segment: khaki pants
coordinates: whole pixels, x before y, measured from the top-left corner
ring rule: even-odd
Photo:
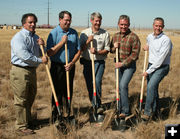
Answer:
[[[32,121],[31,118],[31,108],[35,98],[37,90],[36,68],[23,68],[12,65],[12,69],[10,71],[10,84],[14,94],[14,103],[16,116],[15,129],[22,129],[27,127],[28,123]]]

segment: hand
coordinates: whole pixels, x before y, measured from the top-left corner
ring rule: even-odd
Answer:
[[[123,66],[122,62],[119,62],[115,63],[115,68],[121,68]]]
[[[65,69],[65,71],[70,71],[71,69],[74,65],[74,64],[75,63],[71,62],[66,65],[64,65]]]
[[[45,64],[49,63],[48,62],[48,57],[46,56],[44,56],[40,59],[42,59],[42,63]]]
[[[44,40],[42,38],[38,38],[40,39],[37,39],[37,43],[40,45],[44,45]]]
[[[149,50],[149,46],[147,45],[146,44],[143,48],[144,51],[148,51]]]
[[[92,41],[93,41],[94,36],[93,35],[89,35],[91,36],[88,36],[88,38],[86,42],[88,44]]]
[[[119,48],[119,43],[117,42],[114,43],[114,48]]]
[[[61,40],[63,44],[67,43],[68,37],[67,35],[64,35]]]
[[[147,72],[144,72],[143,75],[145,78],[149,75],[148,74]]]
[[[96,54],[97,52],[95,48],[90,48],[90,52],[93,54]]]

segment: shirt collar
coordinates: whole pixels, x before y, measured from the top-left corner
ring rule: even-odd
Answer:
[[[157,36],[154,35],[154,33],[152,34],[154,38],[154,39],[158,39],[159,38],[163,35],[165,34],[163,32]]]
[[[131,31],[132,30],[128,29],[125,34],[122,34],[120,31],[120,35],[122,35],[124,37],[131,33]]]
[[[24,28],[22,30],[25,35],[33,37],[35,33],[36,32],[33,33]]]
[[[92,26],[90,29],[91,30],[91,34],[98,35],[100,34],[101,29],[99,29],[95,34],[92,30]]]
[[[62,29],[60,25],[58,25],[59,31],[63,33],[68,35],[70,31],[70,27],[66,33],[63,29]]]

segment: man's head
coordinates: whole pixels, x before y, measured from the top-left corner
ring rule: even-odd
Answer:
[[[71,23],[72,16],[70,12],[66,11],[61,11],[59,14],[59,22],[61,27],[64,31],[68,31],[69,27],[70,27]]]
[[[37,19],[36,15],[32,13],[26,13],[28,14],[24,14],[22,17],[21,22],[23,27],[27,30],[33,33],[35,32],[36,24],[38,20]]]
[[[124,34],[128,31],[130,24],[130,20],[129,16],[125,15],[121,15],[119,18],[118,23],[119,29],[120,27],[120,31],[123,35]]]
[[[164,24],[164,19],[160,17],[156,17],[154,20],[153,25],[154,35],[157,36],[163,32]]]
[[[99,30],[101,25],[102,15],[100,13],[96,12],[95,12],[91,14],[91,19],[90,20],[92,24],[92,28],[96,31],[98,31]]]

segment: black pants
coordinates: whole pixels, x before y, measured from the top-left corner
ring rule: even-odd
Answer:
[[[51,66],[50,71],[52,78],[53,82],[57,97],[62,113],[63,111],[62,116],[64,117],[66,117],[70,114],[68,113],[67,114],[68,108],[68,103],[67,94],[66,73],[65,69],[64,64],[60,63],[51,62]],[[73,82],[75,71],[75,66],[74,65],[70,71],[69,70],[69,75],[70,91],[70,100],[72,100],[73,90]],[[52,95],[52,117],[53,115],[55,119],[56,118],[58,114],[57,109],[55,103],[54,97]],[[72,111],[71,111],[70,115],[72,115]],[[72,108],[70,109],[72,110]]]

